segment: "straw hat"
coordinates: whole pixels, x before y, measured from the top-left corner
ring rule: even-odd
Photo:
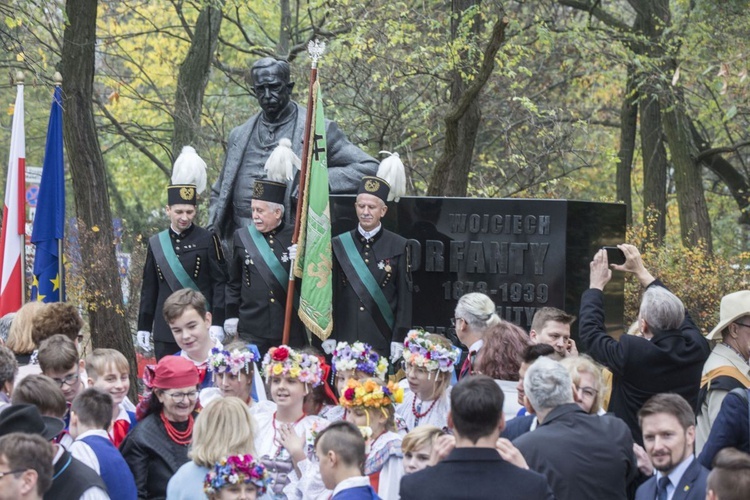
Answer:
[[[721,338],[721,333],[727,326],[741,317],[746,315],[750,315],[750,290],[743,290],[726,295],[721,299],[720,310],[720,319],[718,325],[705,337],[709,340],[712,340]]]

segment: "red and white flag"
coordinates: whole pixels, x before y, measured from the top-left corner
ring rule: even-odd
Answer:
[[[22,250],[25,243],[25,148],[24,105],[23,84],[18,84],[17,89],[17,95],[14,109],[9,160],[3,212],[2,231],[0,238],[0,316],[16,311],[21,307],[23,300],[24,263],[22,261]]]

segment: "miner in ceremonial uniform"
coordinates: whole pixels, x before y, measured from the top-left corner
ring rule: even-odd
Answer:
[[[252,223],[236,230],[233,237],[233,250],[230,262],[230,279],[227,289],[227,294],[225,331],[229,334],[239,333],[240,338],[257,346],[262,356],[272,347],[282,343],[289,270],[295,249],[290,248],[294,229],[292,225],[284,222],[284,199],[287,186],[283,183],[267,180],[255,180],[252,199]],[[306,344],[304,330],[297,314],[293,314],[289,343],[291,347],[301,347]]]
[[[361,181],[355,204],[358,221],[357,228],[333,238],[332,246],[335,257],[334,312],[333,338],[338,341],[354,342],[359,341],[370,344],[382,355],[389,355],[392,342],[401,343],[411,326],[411,314],[412,302],[409,263],[407,257],[407,239],[383,228],[380,219],[386,214],[388,197],[391,186],[381,178],[367,175]]]
[[[215,234],[194,224],[193,220],[196,214],[197,195],[205,189],[206,183],[205,164],[192,147],[186,146],[175,162],[171,185],[167,187],[168,199],[166,211],[171,227],[149,238],[146,260],[144,267],[138,321],[137,343],[145,350],[150,350],[151,333],[153,332],[154,349],[157,360],[180,350],[162,314],[163,303],[173,292],[183,288],[191,288],[199,291],[206,297],[212,317],[211,336],[219,341],[223,340],[224,296],[227,277],[226,264],[219,240]]]
[[[280,148],[289,150],[299,157],[302,151],[306,113],[306,109],[290,99],[294,83],[290,79],[290,66],[286,61],[264,58],[257,61],[251,68],[252,83],[261,111],[230,132],[224,165],[219,178],[212,188],[208,227],[216,231],[229,247],[232,243],[231,239],[235,230],[250,223],[252,217],[251,204],[254,182],[263,178],[274,178],[265,172],[265,166],[271,155]],[[329,184],[331,194],[354,193],[362,176],[375,174],[378,167],[378,162],[349,141],[335,122],[326,120],[326,136]],[[293,223],[294,215],[292,198],[296,198],[297,182],[296,168],[286,179],[287,190],[283,201],[286,211],[285,221]]]

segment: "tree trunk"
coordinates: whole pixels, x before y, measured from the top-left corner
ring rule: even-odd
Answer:
[[[677,93],[673,102],[666,102],[662,123],[666,135],[673,166],[680,220],[681,235],[683,243],[687,246],[700,246],[705,249],[708,254],[712,253],[712,243],[711,224],[704,194],[700,164],[696,161],[697,149],[693,142],[688,120],[684,112],[683,105]]]
[[[632,224],[632,202],[631,173],[636,141],[637,129],[638,96],[635,90],[635,80],[633,67],[629,67],[625,91],[621,108],[620,135],[620,145],[618,153],[618,161],[616,177],[617,200],[626,204],[626,221],[628,225]]]
[[[221,8],[224,0],[208,2],[200,13],[193,31],[193,36],[189,50],[180,67],[175,98],[174,119],[174,131],[172,139],[172,149],[173,159],[178,156],[183,146],[188,145],[194,146],[200,153],[200,149],[197,145],[201,125],[202,105],[206,86],[208,82],[213,56],[216,50],[222,17]]]
[[[287,58],[289,55],[291,43],[292,21],[292,17],[290,4],[290,0],[280,0],[280,9],[281,13],[280,22],[279,37],[276,49],[276,54],[282,58]]]
[[[666,194],[667,160],[662,131],[660,107],[657,98],[649,97],[640,104],[640,131],[644,170],[643,191],[644,207],[643,220],[644,224],[649,230],[647,234],[647,243],[659,246],[663,243],[666,232]]]
[[[451,73],[451,105],[445,117],[445,140],[443,151],[437,161],[427,191],[427,196],[466,196],[468,181],[476,138],[481,118],[481,112],[478,105],[478,97],[494,68],[494,58],[505,39],[505,28],[508,22],[504,17],[500,16],[493,26],[492,34],[484,52],[480,70],[469,86],[463,81],[458,68]],[[456,36],[462,13],[467,9],[479,3],[475,0],[453,0],[452,5],[454,15],[451,28],[453,37]],[[479,21],[475,19],[473,28],[478,35]]]
[[[66,24],[64,32],[62,55],[64,137],[72,178],[78,223],[80,248],[85,286],[85,296],[93,346],[113,348],[123,353],[130,363],[131,377],[130,396],[135,398],[137,366],[131,334],[125,317],[113,237],[113,228],[103,159],[98,140],[93,110],[93,87],[96,35],[97,0],[66,0]]]

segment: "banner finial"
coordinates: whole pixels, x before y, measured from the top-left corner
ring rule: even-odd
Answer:
[[[316,69],[318,60],[321,58],[325,50],[326,44],[316,39],[317,40],[310,40],[308,44],[308,53],[312,61],[312,67]]]

